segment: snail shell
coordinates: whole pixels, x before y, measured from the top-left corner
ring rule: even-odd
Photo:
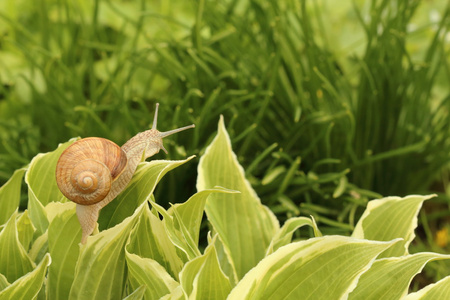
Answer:
[[[62,193],[69,199],[81,205],[91,205],[100,202],[107,196],[111,189],[112,182],[116,180],[125,169],[127,165],[127,157],[125,152],[117,145],[111,141],[103,138],[85,138],[75,142],[62,153],[58,161],[56,171],[57,184]]]

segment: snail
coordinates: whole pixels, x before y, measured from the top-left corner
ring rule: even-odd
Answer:
[[[129,183],[141,159],[151,157],[162,149],[167,155],[167,151],[163,145],[162,139],[174,133],[195,127],[195,124],[165,132],[160,132],[156,129],[159,103],[156,106],[152,129],[137,134],[120,147],[113,142],[104,138],[92,137],[84,138],[77,141],[64,150],[58,160],[56,168],[56,179],[58,187],[65,197],[76,203],[76,211],[82,230],[81,244],[85,244],[96,226],[100,210],[120,194]]]

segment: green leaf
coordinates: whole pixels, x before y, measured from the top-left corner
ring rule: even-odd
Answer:
[[[75,275],[71,290],[70,289],[69,299],[117,299],[122,297],[126,278],[125,253],[125,245],[129,237],[130,232],[142,213],[144,206],[148,204],[144,202],[135,212],[135,213],[116,226],[92,236],[88,237],[86,245],[81,245],[80,254],[76,266]]]
[[[10,218],[3,229],[0,233],[0,273],[4,275],[9,282],[13,282],[20,277],[33,270],[34,266],[35,266],[28,256],[26,251],[20,241],[18,236],[17,227],[17,211]]]
[[[179,286],[175,289],[169,294],[165,296],[160,298],[160,300],[186,300],[186,299],[185,295],[181,286]]]
[[[320,232],[315,223],[311,219],[304,217],[297,217],[288,219],[275,235],[272,240],[267,250],[267,255],[271,254],[279,248],[290,243],[292,238],[293,233],[299,228],[303,226],[308,225],[313,228],[314,228],[316,232]]]
[[[130,294],[125,298],[122,300],[139,300],[144,299],[145,291],[146,291],[146,287],[145,286],[141,286],[138,288]]]
[[[20,215],[17,221],[17,226],[18,236],[21,243],[27,252],[30,247],[31,241],[33,240],[33,236],[35,231],[35,228],[32,223],[29,217],[27,209],[25,212]]]
[[[34,195],[32,191],[28,191],[31,193],[31,197],[29,194],[29,212],[33,217],[34,223],[42,229],[35,231],[35,236],[38,236],[33,245],[29,253],[30,258],[34,261],[40,261],[43,257],[49,250],[48,241],[48,229],[49,225],[58,214],[65,210],[70,209],[74,209],[75,205],[73,202],[62,203],[56,202],[50,202],[44,208],[42,205],[33,195]],[[79,223],[77,223],[77,226],[73,227],[74,231],[80,229]],[[40,232],[44,231],[44,233]]]
[[[9,220],[11,215],[19,208],[21,191],[22,179],[26,169],[20,169],[15,171],[11,178],[0,188],[0,225],[5,223]]]
[[[74,138],[67,142],[59,145],[57,149],[51,152],[39,154],[32,159],[25,176],[25,181],[28,185],[29,189],[33,192],[34,197],[40,201],[43,206],[50,202],[63,202],[67,201],[66,199],[59,190],[57,186],[55,174],[57,162],[62,152],[79,138]]]
[[[48,251],[48,235],[47,230],[46,232],[37,238],[36,239],[32,245],[32,246],[28,254],[31,260],[35,262],[41,261],[45,255]]]
[[[444,299],[448,299],[450,294],[450,275],[435,283],[429,285],[422,289],[417,292],[407,295],[403,300],[429,300]]]
[[[152,201],[149,201],[153,207],[163,218],[163,222],[166,232],[172,243],[186,254],[188,259],[190,260],[196,257],[201,255],[197,245],[194,244],[193,240],[189,238],[188,234],[185,234],[176,228],[174,223],[174,219],[163,207]]]
[[[130,235],[130,241],[126,248],[129,252],[137,255],[141,257],[150,258],[156,261],[165,268],[165,269],[172,277],[176,279],[183,266],[183,260],[177,255],[177,249],[168,236],[162,220],[150,212],[148,205],[145,205],[144,210],[136,226],[132,231]]]
[[[162,207],[154,202],[151,202],[152,206],[163,216],[163,223],[167,233],[173,244],[175,245],[185,253],[190,260],[201,255],[200,251],[198,249],[198,240],[200,225],[206,200],[209,195],[213,193],[236,193],[233,191],[218,187],[218,188],[201,191],[193,196],[186,202],[182,204],[176,204],[167,211]]]
[[[204,254],[188,262],[185,266],[180,275],[180,281],[183,289],[190,299],[226,299],[231,290],[231,285],[228,278],[221,269],[218,259],[214,244],[215,237],[211,244],[206,249]]]
[[[236,285],[239,280],[237,279],[235,271],[233,265],[231,264],[232,260],[223,243],[220,238],[217,238],[215,242],[215,246],[221,268],[230,280],[231,283],[233,287]]]
[[[75,203],[71,201],[67,202],[63,202],[65,203],[59,202],[52,202],[47,204],[44,209],[45,211],[46,216],[50,224],[51,223],[52,223],[55,218],[60,217],[60,215],[65,212],[63,211],[69,210],[73,211],[76,207],[76,203]]]
[[[36,235],[42,235],[47,229],[49,224],[44,206],[42,204],[37,198],[35,194],[30,187],[28,190],[28,205],[29,217],[33,224],[36,229]]]
[[[6,278],[3,274],[0,274],[0,291],[4,290],[4,289],[10,285],[10,284]]]
[[[129,281],[132,289],[134,289],[142,285],[146,287],[145,295],[145,299],[158,299],[168,294],[177,287],[179,286],[179,283],[173,279],[159,263],[149,258],[143,258],[137,255],[126,252],[126,259],[129,272]]]
[[[414,230],[417,226],[417,216],[424,200],[434,197],[434,195],[422,196],[413,195],[402,198],[398,197],[389,197],[377,200],[370,201],[365,211],[355,227],[352,237],[364,239],[383,241],[388,241],[397,238],[403,238],[402,242],[397,244],[390,248],[384,253],[381,254],[379,258],[385,257],[400,256],[408,254],[408,246],[415,237]]]
[[[237,192],[218,187],[215,188],[201,191],[195,194],[186,201],[187,202],[174,204],[170,209],[169,207],[168,213],[173,216],[180,216],[175,218],[175,227],[178,229],[183,226],[185,232],[197,247],[198,243],[201,223],[206,201],[210,194],[215,193],[235,193]],[[177,214],[174,213],[176,210]]]
[[[279,229],[279,225],[275,216],[268,208],[261,204],[260,200],[245,177],[244,169],[239,165],[236,155],[232,152],[230,139],[224,125],[223,117],[221,117],[217,134],[212,143],[209,145],[199,163],[198,172],[197,190],[199,191],[212,188],[217,185],[242,192],[238,194],[214,194],[209,197],[206,204],[206,211],[208,218],[221,240],[231,259],[231,263],[236,277],[241,278],[264,257],[267,249],[273,237]]]
[[[434,253],[417,253],[417,254],[398,257],[386,258],[380,259],[375,261],[369,270],[362,275],[355,290],[349,295],[349,299],[381,299],[385,300],[392,299],[401,299],[406,295],[411,282],[414,276],[422,270],[426,263],[435,260],[450,259],[450,255],[445,255]]]
[[[249,272],[245,276],[231,292],[228,299],[313,299],[344,299],[354,288],[361,274],[368,269],[378,255],[392,245],[399,241],[382,242],[363,240],[340,236],[325,236],[294,243],[280,248],[272,254],[263,259],[258,265]]]
[[[74,278],[76,264],[79,254],[79,242],[81,238],[81,230],[75,209],[75,203],[69,202],[67,203],[54,203],[59,204],[52,207],[49,204],[46,209],[49,215],[52,215],[50,224],[48,230],[48,249],[52,258],[52,263],[49,267],[47,285],[47,295],[48,299],[68,299],[70,291]],[[52,213],[50,210],[56,210]]]
[[[46,254],[43,259],[40,263],[34,270],[27,274],[21,277],[6,288],[0,291],[0,299],[10,299],[19,300],[23,299],[25,300],[34,299],[37,295],[41,289],[44,281],[47,268],[51,262],[50,255]]]
[[[159,160],[140,163],[137,169],[126,189],[114,200],[101,210],[98,222],[100,231],[101,230],[109,228],[119,223],[127,217],[133,214],[136,208],[141,205],[144,201],[148,200],[153,192],[157,184],[166,173],[187,162],[196,156],[192,156],[184,160],[175,161]]]

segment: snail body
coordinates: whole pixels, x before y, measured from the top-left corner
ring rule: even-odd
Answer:
[[[156,129],[158,109],[157,103],[152,129],[137,134],[120,147],[113,142],[103,138],[88,137],[77,141],[63,151],[57,163],[56,170],[56,180],[59,188],[65,197],[76,203],[77,214],[82,230],[82,238],[81,243],[85,244],[88,236],[92,233],[96,226],[100,210],[119,195],[129,183],[138,165],[142,160],[152,156],[162,150],[167,153],[163,145],[162,139],[174,133],[195,127],[195,125],[191,125],[165,132],[160,132]]]

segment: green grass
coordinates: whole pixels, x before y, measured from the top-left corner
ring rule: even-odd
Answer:
[[[238,157],[247,171],[248,177],[262,199],[282,219],[296,215],[313,215],[320,223],[330,225],[329,233],[349,233],[367,201],[380,196],[427,193],[434,182],[442,189],[441,171],[448,169],[450,146],[448,117],[450,96],[448,89],[450,8],[446,1],[234,1],[162,1],[150,4],[145,1],[38,1],[32,2],[5,0],[0,4],[0,178],[3,183],[15,169],[27,163],[36,153],[50,150],[73,136],[103,136],[121,144],[137,132],[147,129],[151,123],[155,103],[160,102],[160,130],[196,123],[196,131],[171,137],[168,142],[169,158],[174,159],[201,153],[213,136],[220,113],[224,115]],[[189,168],[172,172],[156,192],[166,195],[167,202],[178,202],[192,194],[195,188],[195,167],[193,163]],[[448,208],[449,199],[443,195],[436,209]],[[435,222],[448,217],[448,213],[435,218]],[[157,158],[168,157],[160,153]]]

